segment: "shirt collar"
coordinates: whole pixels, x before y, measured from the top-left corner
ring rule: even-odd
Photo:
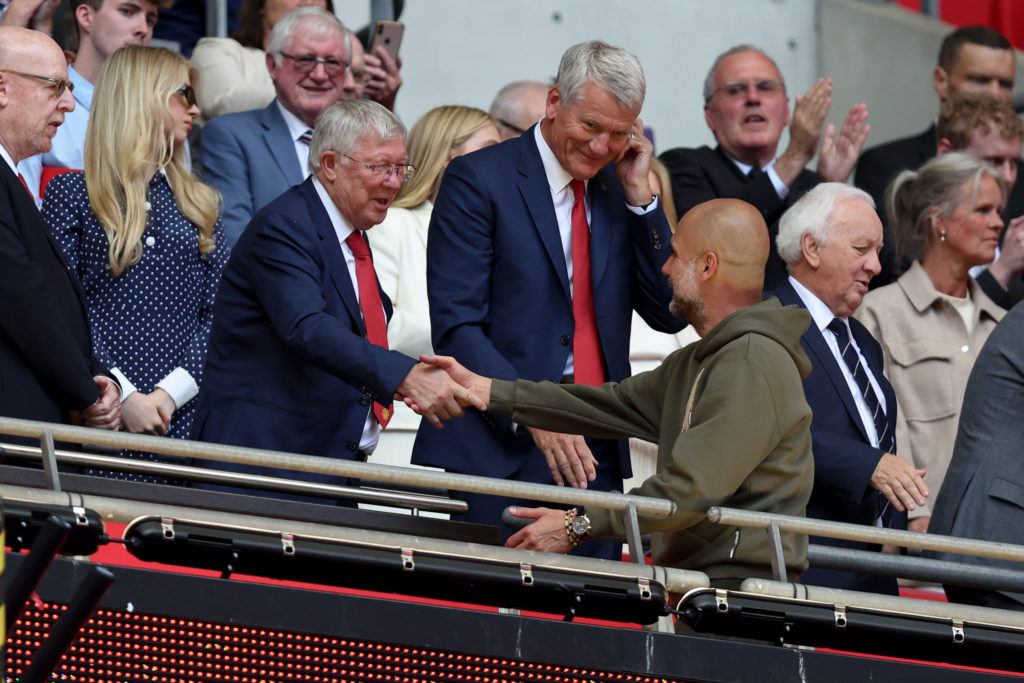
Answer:
[[[571,175],[561,166],[541,132],[541,127],[539,123],[533,128],[534,136],[539,152],[551,193],[555,195],[564,191],[573,179]]]
[[[344,243],[346,239],[350,236],[353,230],[344,218],[328,193],[326,189],[314,174],[312,178],[314,188],[323,205],[340,242]]]
[[[77,105],[87,111],[91,109],[91,103],[94,92],[94,85],[87,80],[75,70],[73,65],[69,65],[68,69],[69,79],[74,85],[73,95]]]
[[[722,151],[727,157],[741,172],[744,176],[748,175],[753,167],[737,159],[727,152],[723,146]],[[773,167],[778,157],[773,157],[771,161],[768,164],[761,168],[761,170],[766,172]]]
[[[940,301],[942,297],[919,261],[915,260],[910,267],[898,280],[899,285],[916,311],[922,313]],[[1003,309],[992,302],[973,278],[968,279],[968,294],[975,306],[978,316],[984,314],[995,320],[1000,320]]]
[[[819,331],[824,331],[836,316],[827,305],[801,283],[793,277],[789,275],[788,280],[806,307]]]
[[[276,102],[288,129],[291,138],[293,142],[297,141],[300,136],[308,130],[312,128],[308,126],[292,113],[285,108],[279,99]]]
[[[0,143],[0,155],[7,164],[16,175],[18,173],[16,165],[13,158],[4,146]]]

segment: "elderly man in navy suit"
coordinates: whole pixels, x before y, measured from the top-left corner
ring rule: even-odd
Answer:
[[[346,28],[333,14],[317,7],[300,7],[281,18],[271,31],[266,52],[267,67],[274,83],[276,98],[266,108],[220,116],[208,122],[202,130],[202,160],[205,180],[221,191],[224,201],[222,217],[228,243],[233,246],[257,211],[291,186],[301,183],[308,175],[306,167],[311,131],[317,116],[326,108],[337,102],[356,98],[356,87],[346,46]]]
[[[631,311],[634,307],[654,329],[673,333],[684,325],[667,310],[672,290],[658,271],[669,255],[671,231],[648,182],[652,149],[638,116],[645,95],[645,80],[638,58],[621,49],[596,40],[571,47],[563,56],[556,81],[547,96],[544,119],[516,139],[452,160],[446,171],[431,220],[428,243],[428,287],[434,349],[456,357],[470,370],[490,377],[574,382],[593,385],[625,378],[629,373],[628,354]],[[515,425],[504,415],[475,412],[434,435],[421,427],[413,452],[413,462],[464,473],[609,490],[620,488],[630,469],[625,441],[592,440]],[[469,494],[469,521],[497,524],[508,500]],[[606,557],[620,557],[610,542],[588,551]]]
[[[749,202],[763,213],[773,243],[782,212],[819,181],[844,181],[852,170],[869,131],[866,105],[853,106],[837,136],[834,126],[824,126],[831,102],[831,79],[819,79],[790,111],[785,82],[775,62],[754,45],[737,45],[718,56],[705,79],[703,93],[705,119],[718,144],[717,148],[675,148],[659,156],[670,172],[676,209],[681,216],[694,206],[714,198],[736,198]],[[784,267],[773,248],[766,267],[766,287],[771,289],[786,277]],[[784,152],[777,154],[782,133],[789,126],[789,142]],[[821,141],[817,172],[806,168],[818,152]]]
[[[404,143],[405,129],[395,116],[379,104],[366,100],[353,100],[330,107],[318,118],[308,158],[313,177],[285,192],[258,213],[238,243],[220,282],[202,391],[192,435],[199,440],[342,459],[366,460],[390,418],[393,397],[402,398],[438,427],[440,420],[459,415],[471,395],[440,369],[387,349],[386,320],[392,309],[375,276],[365,231],[383,220],[389,205],[412,170]],[[335,483],[346,483],[329,477],[221,463],[222,469]]]
[[[812,314],[812,323],[801,339],[814,368],[804,380],[805,397],[813,412],[812,437],[816,477],[806,516],[842,522],[906,528],[906,510],[924,504],[928,491],[921,472],[895,453],[896,398],[883,372],[883,356],[880,346],[861,323],[851,317],[860,305],[870,281],[880,270],[879,254],[882,244],[882,227],[869,194],[842,183],[818,184],[782,216],[777,239],[779,254],[789,267],[789,277],[774,292],[783,304],[801,305]],[[890,578],[810,567],[801,577],[802,583],[897,595],[896,581]],[[856,542],[812,537],[814,543],[858,549],[881,549]]]

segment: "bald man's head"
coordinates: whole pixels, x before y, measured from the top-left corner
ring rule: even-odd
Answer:
[[[700,334],[736,308],[754,304],[761,298],[765,265],[770,248],[767,227],[761,213],[748,203],[734,199],[715,199],[695,206],[681,218],[671,242],[672,254],[662,270],[673,286],[672,312],[690,322]]]
[[[74,101],[67,83],[67,64],[61,49],[50,37],[40,32],[17,27],[0,27],[0,142],[16,162],[33,155],[49,150],[58,126],[63,122],[64,114],[74,109]]]

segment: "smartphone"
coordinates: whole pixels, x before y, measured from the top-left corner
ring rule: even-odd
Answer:
[[[404,25],[402,22],[390,21],[377,21],[375,25],[373,35],[370,42],[369,53],[374,53],[377,46],[382,46],[392,59],[397,61],[398,54],[404,30]]]

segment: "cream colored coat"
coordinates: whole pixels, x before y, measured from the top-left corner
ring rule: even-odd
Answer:
[[[937,291],[920,263],[916,262],[896,282],[868,293],[855,315],[881,344],[885,356],[886,375],[892,384],[898,403],[897,438],[897,454],[908,459],[915,467],[927,470],[925,480],[930,492],[929,501],[935,500],[950,461],[967,380],[981,347],[1005,312],[990,299],[973,279],[969,279],[968,292],[974,304],[974,324],[971,333],[966,330],[961,316]],[[911,518],[931,516],[927,505],[909,513]]]

